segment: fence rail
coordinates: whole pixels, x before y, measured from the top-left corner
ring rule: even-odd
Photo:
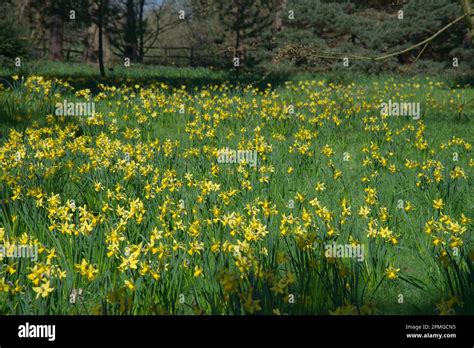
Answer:
[[[203,54],[207,49],[202,47],[180,46],[168,46],[153,46],[147,47],[148,53],[144,55],[144,60],[158,61],[163,64],[180,63],[188,64],[192,66],[201,60],[210,60],[216,57],[216,55]],[[63,56],[67,62],[80,62],[85,51],[72,47],[77,45],[77,41],[73,42],[65,40],[63,50]],[[47,57],[49,48],[47,39],[38,40],[38,45],[33,49],[42,57]],[[218,55],[223,56],[230,53],[233,49],[229,48],[219,52]],[[245,50],[248,52],[256,51],[255,49],[249,48]]]

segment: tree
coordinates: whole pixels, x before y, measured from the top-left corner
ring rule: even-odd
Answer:
[[[273,27],[275,31],[281,31],[283,27],[283,19],[282,21],[283,11],[287,8],[288,2],[288,0],[281,0],[277,2],[277,8],[275,14],[273,23]]]
[[[183,21],[176,16],[169,16],[172,11],[172,1],[166,0],[160,0],[158,3],[144,0],[119,0],[113,2],[110,7],[109,35],[110,41],[116,55],[129,58],[132,62],[142,62],[146,54],[155,43],[160,35],[169,30],[173,29]]]
[[[49,58],[53,60],[63,60],[63,34],[64,24],[63,9],[62,5],[60,1],[51,1],[49,5],[49,15],[47,27],[49,31],[50,48],[49,53]]]
[[[125,56],[130,57],[132,61],[136,61],[138,53],[138,43],[137,20],[135,10],[134,0],[126,0],[126,9],[125,16],[126,24],[124,27],[124,38],[125,44],[124,50]]]
[[[391,18],[378,26],[380,33],[369,38],[371,31],[366,30],[363,36],[366,38],[371,49],[375,51],[380,47],[386,46],[385,52],[398,51],[416,44],[422,41],[455,19],[462,15],[458,5],[448,0],[432,0],[428,2],[423,0],[412,0],[400,8],[402,9],[405,20],[400,20],[396,17]],[[444,62],[450,62],[453,55],[454,50],[463,46],[464,29],[461,22],[443,33],[425,46],[419,48],[399,57],[399,62],[403,64],[414,62],[421,58],[433,61]]]
[[[72,0],[30,0],[28,6],[31,10],[40,14],[39,19],[39,25],[46,29],[49,43],[49,58],[52,60],[63,60],[63,42],[64,22],[67,15],[72,6]]]
[[[143,62],[144,57],[145,53],[145,47],[144,49],[145,40],[144,36],[145,36],[147,25],[147,21],[145,18],[145,0],[139,0],[138,3],[138,29],[137,27],[138,35],[138,60],[139,62]]]
[[[284,29],[278,36],[277,40],[280,48],[288,46],[305,46],[321,53],[326,52],[336,51],[340,54],[345,52],[356,53],[362,53],[365,49],[366,44],[360,37],[360,32],[363,27],[372,27],[370,19],[358,18],[356,14],[356,6],[350,2],[339,3],[334,1],[328,2],[317,0],[288,0],[285,11],[282,11]],[[295,57],[294,64],[298,66],[310,65],[325,69],[329,68],[332,64],[331,60],[322,60],[303,54]]]
[[[380,3],[375,9],[370,1],[289,0],[287,8],[294,11],[294,20],[284,18],[285,29],[279,37],[280,47],[291,47],[283,55],[289,56],[294,64],[317,67],[323,70],[330,68],[339,69],[343,57],[351,57],[350,66],[371,72],[390,71],[406,71],[411,64],[414,68],[423,65],[434,73],[452,62],[453,56],[468,62],[470,58],[469,52],[462,50],[464,28],[459,22],[425,44],[397,55],[390,56],[382,61],[369,59],[396,52],[403,51],[425,40],[461,15],[459,6],[451,0],[421,0],[399,1],[395,3]]]
[[[109,16],[109,0],[93,0],[93,8],[91,12],[91,19],[93,23],[97,26],[98,32],[98,57],[100,73],[100,77],[105,77],[104,56],[104,33],[107,27]]]

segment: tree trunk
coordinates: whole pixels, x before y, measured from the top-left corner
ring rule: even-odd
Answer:
[[[103,28],[104,24],[105,0],[100,0],[99,2],[98,17],[98,27],[99,35],[98,40],[99,50],[98,50],[100,74],[101,77],[105,77],[104,59],[103,40]]]
[[[139,20],[138,24],[139,38],[138,61],[139,63],[143,62],[144,56],[144,34],[145,30],[144,15],[144,10],[145,0],[140,0],[139,7]]]
[[[63,60],[63,28],[64,24],[62,16],[58,13],[53,13],[50,18],[48,27],[49,37],[49,58],[52,60]]]
[[[137,51],[138,45],[137,28],[136,17],[135,13],[134,0],[127,0],[126,5],[126,22],[124,30],[124,41],[125,45],[124,50],[125,56],[131,59],[131,61],[137,61]]]
[[[83,61],[89,63],[97,60],[97,45],[95,44],[96,40],[95,40],[97,29],[97,27],[93,24],[86,28],[83,40],[84,49],[83,54]]]
[[[470,13],[470,15],[466,16],[466,20],[468,24],[470,31],[470,35],[471,43],[474,39],[474,11],[471,0],[460,0],[461,5],[463,10],[465,14]]]
[[[279,0],[278,9],[275,14],[274,22],[273,23],[273,27],[275,31],[281,31],[283,28],[283,19],[282,21],[283,12],[286,8],[287,6],[288,0]]]
[[[243,8],[239,5],[236,6],[238,6],[236,15],[235,28],[235,33],[234,58],[238,58],[238,66],[235,67],[236,78],[238,79],[240,75],[240,68],[242,65],[241,39],[241,26],[243,19],[243,12],[244,12]]]

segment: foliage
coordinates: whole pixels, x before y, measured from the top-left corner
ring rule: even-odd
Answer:
[[[25,41],[20,38],[26,33],[18,27],[14,12],[15,14],[15,9],[11,1],[3,1],[0,5],[0,14],[10,14],[0,16],[0,64],[3,64],[13,66],[15,57],[20,57],[24,59],[28,57],[29,48]]]
[[[294,11],[295,19],[289,19],[286,12],[284,18],[286,29],[282,31],[279,40],[279,47],[290,45],[301,45],[311,47],[317,53],[342,56],[346,55],[373,57],[402,50],[422,41],[462,14],[458,3],[450,0],[437,0],[431,1],[411,0],[404,4],[376,8],[364,5],[356,1],[335,2],[331,1],[302,1],[290,0],[286,9]],[[452,68],[452,58],[457,57],[462,63],[459,69],[464,75],[473,75],[472,50],[464,38],[467,30],[465,24],[461,22],[435,39],[425,47],[420,47],[405,54],[378,62],[354,60],[351,64],[354,69],[375,73],[383,71],[401,72],[409,70],[435,73],[440,71],[440,64],[446,68]],[[309,66],[324,70],[341,68],[341,61],[337,59],[322,59],[318,57],[307,56],[293,63],[299,66]],[[420,59],[425,62],[417,64]]]

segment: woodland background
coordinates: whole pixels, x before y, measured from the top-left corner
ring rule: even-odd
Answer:
[[[13,66],[16,56],[26,60],[48,60],[96,64],[103,75],[115,64],[123,64],[126,57],[133,63],[176,66],[207,67],[218,69],[235,69],[234,58],[239,58],[239,70],[248,72],[263,71],[334,71],[342,66],[340,57],[349,56],[375,57],[407,48],[427,38],[463,14],[463,10],[472,5],[469,0],[235,0],[228,1],[203,0],[5,0],[0,5],[0,63],[4,66]],[[474,63],[469,15],[464,20],[459,21],[427,44],[405,53],[376,62],[368,59],[355,59],[350,61],[350,69],[370,73],[450,73],[471,81]],[[453,58],[457,58],[461,64],[457,69],[452,69]]]

